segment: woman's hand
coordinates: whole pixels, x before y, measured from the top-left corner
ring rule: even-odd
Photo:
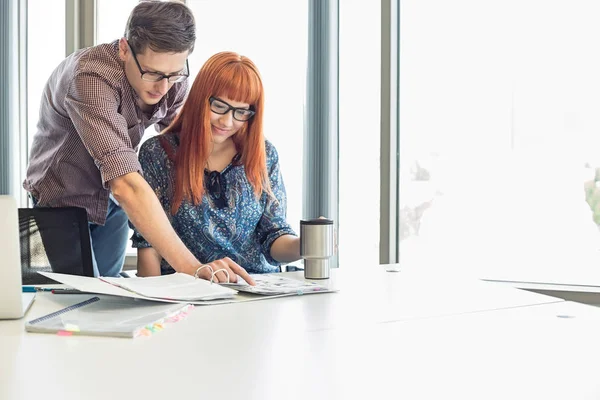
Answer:
[[[211,280],[216,283],[236,283],[238,279],[238,275],[244,279],[249,284],[254,287],[255,283],[246,270],[228,257],[225,258],[217,260],[204,264],[195,268],[192,275],[200,268],[203,267],[200,271],[199,269],[197,276],[202,279]]]

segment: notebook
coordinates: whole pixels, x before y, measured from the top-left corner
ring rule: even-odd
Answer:
[[[79,298],[88,297],[83,301],[75,302],[60,310],[44,316],[26,322],[25,327],[26,331],[38,333],[56,333],[62,336],[81,335],[132,338],[140,336],[148,336],[161,330],[170,323],[176,322],[186,317],[194,305],[175,303],[160,303],[144,300],[111,296],[74,295]]]
[[[20,255],[20,246],[18,224],[18,209],[16,201],[13,197],[6,195],[0,195],[0,254],[2,258],[2,264],[0,267],[0,320],[5,319],[15,319],[22,318],[31,306],[35,298],[36,293],[23,293],[22,288],[22,281]]]

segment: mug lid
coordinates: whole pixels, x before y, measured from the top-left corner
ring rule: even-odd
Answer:
[[[301,225],[331,225],[333,224],[333,220],[324,218],[317,218],[313,219],[303,220],[300,221]]]

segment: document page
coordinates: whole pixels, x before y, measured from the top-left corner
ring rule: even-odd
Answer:
[[[312,282],[299,280],[282,276],[278,274],[250,274],[257,286],[250,286],[242,278],[238,276],[238,283],[220,283],[220,285],[235,289],[240,291],[257,294],[266,295],[297,294],[304,294],[322,292],[328,292],[332,291],[328,287]]]
[[[174,274],[151,277],[117,278],[102,277],[101,280],[116,286],[147,297],[159,298],[182,301],[191,301],[221,299],[233,297],[237,292],[236,290],[211,283],[203,279],[197,279],[189,275],[181,273],[174,273]]]

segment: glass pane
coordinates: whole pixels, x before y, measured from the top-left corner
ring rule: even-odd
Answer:
[[[123,37],[128,17],[131,11],[140,0],[96,0],[96,16],[97,20],[96,35],[96,39],[97,43],[108,43]]]
[[[65,29],[50,29],[40,28],[46,26],[49,20],[55,26],[65,26],[65,0],[54,0],[52,7],[47,7],[46,0],[29,0],[27,12],[27,120],[28,144],[30,148],[36,129],[41,97],[45,85],[52,72],[65,56],[66,42]]]
[[[216,52],[230,50],[249,57],[255,62],[261,73],[266,94],[265,113],[265,134],[278,150],[288,198],[288,220],[299,233],[299,222],[302,216],[302,180],[304,120],[304,101],[305,97],[308,32],[308,0],[283,2],[273,0],[222,0],[218,1],[198,0],[188,0],[187,4],[193,10],[197,25],[197,40],[195,49],[189,60],[192,79],[206,60]]]
[[[513,0],[495,3],[474,1],[413,0],[401,2],[400,108],[402,237],[401,258],[407,266],[418,264],[443,271],[513,279],[569,280],[597,274],[600,234],[590,204],[586,203],[584,184],[589,184],[589,200],[594,210],[599,210],[596,170],[600,165],[598,152],[600,121],[597,116],[600,105],[600,55],[592,49],[598,48],[600,3],[577,0],[568,3]]]
[[[339,264],[342,269],[346,265],[356,265],[358,258],[363,265],[377,265],[379,261],[380,163],[380,64],[381,52],[379,44],[381,40],[381,27],[380,2],[340,1],[339,16],[339,212]]]

